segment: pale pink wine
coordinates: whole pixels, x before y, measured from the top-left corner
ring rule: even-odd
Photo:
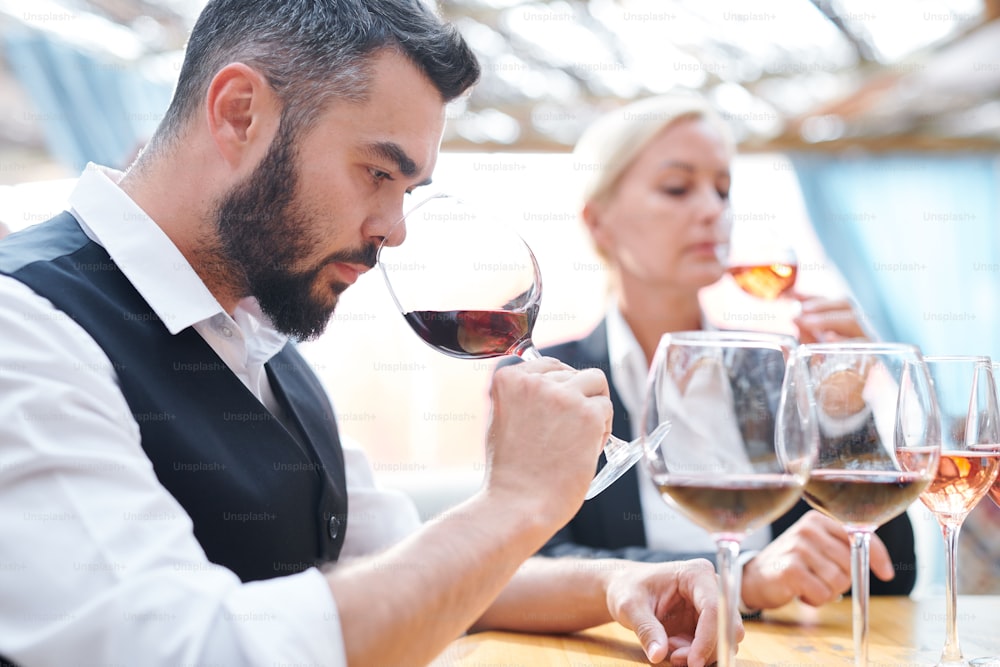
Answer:
[[[769,300],[775,299],[790,290],[793,286],[796,280],[798,268],[796,264],[782,263],[758,265],[741,265],[730,267],[728,271],[739,287],[748,293],[758,298]]]
[[[995,482],[1000,460],[1000,451],[946,450],[941,452],[937,474],[921,497],[921,501],[933,512],[946,515],[963,516],[973,509]]]

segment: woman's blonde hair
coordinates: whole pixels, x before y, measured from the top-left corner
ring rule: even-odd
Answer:
[[[669,125],[681,120],[694,118],[708,121],[719,130],[730,153],[734,152],[734,142],[729,126],[703,97],[692,94],[666,94],[637,101],[603,115],[587,127],[574,148],[573,157],[574,169],[582,175],[579,191],[579,204],[581,209],[587,202],[599,200],[612,192],[621,176],[650,141]]]

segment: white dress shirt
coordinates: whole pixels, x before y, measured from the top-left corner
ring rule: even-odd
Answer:
[[[21,665],[263,665],[346,665],[337,606],[324,578],[316,569],[245,585],[230,570],[209,562],[194,535],[190,517],[159,482],[141,446],[138,427],[119,388],[116,373],[108,357],[81,327],[19,281],[0,276],[0,541],[0,652]],[[273,414],[278,408],[263,366],[288,340],[274,330],[253,299],[242,300],[232,317],[223,310],[167,235],[115,184],[121,175],[89,164],[71,197],[72,212],[90,238],[104,247],[173,335],[192,326]],[[404,495],[375,488],[364,452],[344,443],[349,512],[342,558],[369,553],[398,541],[420,525],[416,510]]]
[[[628,413],[633,428],[632,439],[638,437],[642,417],[648,371],[645,355],[634,334],[622,315],[616,303],[613,299],[606,314],[606,323],[610,368],[610,380]],[[716,545],[706,530],[689,520],[665,502],[653,483],[645,466],[636,465],[639,479],[639,494],[647,547],[651,549],[683,553],[715,553]],[[771,540],[770,526],[764,526],[746,535],[741,544],[744,560]],[[679,415],[670,428],[675,430],[684,428],[683,415]],[[675,413],[683,413],[679,408]]]

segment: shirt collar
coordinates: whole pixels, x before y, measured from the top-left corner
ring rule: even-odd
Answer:
[[[611,299],[606,316],[606,326],[608,341],[610,379],[629,414],[636,415],[641,407],[648,369],[644,354],[630,327],[625,320],[618,306],[616,299]]]
[[[634,334],[621,312],[616,297],[610,300],[606,316],[606,325],[610,366],[610,379],[627,410],[633,415],[637,415],[644,399],[648,370],[645,355]],[[704,311],[701,316],[701,329],[706,331],[718,329],[705,316]]]
[[[219,315],[228,316],[183,255],[163,231],[118,185],[123,173],[91,163],[87,165],[70,197],[72,211],[89,237],[105,248],[125,276],[174,335],[186,328]],[[288,338],[276,331],[268,318],[261,312],[255,298],[245,298],[238,306],[234,318],[245,335],[252,335],[267,352],[278,352]]]

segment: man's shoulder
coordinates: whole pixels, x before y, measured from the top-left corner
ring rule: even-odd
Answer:
[[[26,228],[7,236],[0,245],[0,273],[15,273],[29,264],[40,261],[50,261],[59,257],[75,252],[88,243],[89,239],[73,216],[66,211],[49,220]]]

